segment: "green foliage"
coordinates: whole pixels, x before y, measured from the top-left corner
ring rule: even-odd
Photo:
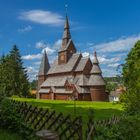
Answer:
[[[18,134],[12,133],[11,132],[6,130],[0,129],[0,139],[3,140],[22,140],[22,139]]]
[[[123,75],[124,85],[126,86],[127,90],[127,91],[124,96],[123,94],[121,98],[125,105],[126,112],[130,114],[135,114],[139,113],[140,115],[140,108],[139,110],[140,106],[140,41],[139,41],[135,44],[134,49],[133,47],[127,57],[126,62],[123,68]]]
[[[111,82],[106,82],[106,90],[110,93],[112,91],[116,90],[116,89],[118,85],[117,83]]]
[[[37,88],[37,80],[32,80],[34,81],[30,82],[30,89],[32,90],[36,90]]]
[[[27,74],[27,72],[23,66],[23,63],[21,58],[20,53],[18,49],[15,45],[7,56],[2,56],[0,60],[0,93],[1,93],[5,96],[10,96],[15,95],[27,97],[29,93],[29,84]]]
[[[117,124],[116,125],[112,125],[109,127],[101,127],[103,126],[97,127],[97,133],[95,135],[95,140],[139,140],[140,138],[140,116],[130,116],[128,117],[127,117],[123,119]]]
[[[126,59],[126,62],[123,68],[123,77],[125,86],[129,89],[133,89],[131,88],[136,89],[134,90],[140,89],[140,41],[139,41],[135,44],[134,48],[132,48]]]
[[[139,114],[140,116],[140,91],[138,91],[138,92],[132,89],[129,89],[128,91],[121,95],[120,100],[123,104],[124,102],[124,109],[126,112],[127,113],[130,115],[138,115]]]
[[[0,111],[1,109],[0,118],[0,128],[8,130],[12,132],[16,132],[17,133],[25,139],[23,140],[27,140],[35,138],[34,137],[34,133],[32,132],[34,132],[29,125],[28,126],[24,120],[25,119],[20,117],[22,116],[17,112],[17,108],[15,104],[12,103],[10,99],[4,99],[0,104]]]

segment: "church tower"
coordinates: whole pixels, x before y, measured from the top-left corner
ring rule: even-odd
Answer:
[[[48,59],[46,51],[44,51],[44,52],[40,66],[38,76],[38,91],[40,89],[40,85],[46,80],[48,70],[50,69],[50,65]]]
[[[73,42],[71,38],[70,29],[68,17],[66,14],[66,20],[65,22],[63,35],[61,47],[58,53],[58,64],[63,64],[67,63],[70,58],[74,52],[75,53],[76,53],[76,49]]]
[[[92,101],[108,101],[108,95],[105,91],[105,82],[102,76],[102,72],[99,65],[99,61],[98,61],[96,52],[94,52],[94,56],[93,65],[90,73],[91,75],[89,79],[88,85],[90,86],[90,90],[91,98]]]

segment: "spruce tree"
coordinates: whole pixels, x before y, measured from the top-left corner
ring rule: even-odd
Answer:
[[[29,92],[29,84],[28,79],[27,72],[23,66],[23,64],[19,50],[15,44],[10,52],[10,59],[11,71],[12,77],[11,82],[12,82],[11,84],[13,85],[12,88],[13,86],[12,91],[13,93],[12,94],[20,95],[24,96],[28,96]]]
[[[1,57],[0,62],[0,92],[2,95],[9,96],[15,95],[27,97],[29,93],[29,84],[28,79],[27,72],[23,66],[23,64],[19,50],[15,44],[12,49],[8,55],[6,56]]]

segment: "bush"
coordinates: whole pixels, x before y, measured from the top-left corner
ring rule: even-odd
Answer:
[[[110,128],[108,127],[99,127],[97,128],[97,132],[98,138],[97,136],[95,140],[140,140],[140,116],[129,116],[129,117],[122,119],[118,124],[110,126]]]
[[[122,104],[123,102],[125,112],[130,115],[140,115],[140,91],[131,90],[127,90],[124,94],[121,95],[120,100]]]
[[[23,138],[24,136],[24,140],[35,139],[34,136],[34,131],[30,128],[32,127],[28,126],[24,120],[17,111],[17,108],[15,104],[14,105],[10,99],[5,99],[3,100],[2,101],[0,107],[1,108],[0,119],[0,127],[3,129],[7,129],[11,131],[11,132],[15,132],[20,134]]]

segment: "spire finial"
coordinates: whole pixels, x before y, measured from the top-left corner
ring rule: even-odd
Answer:
[[[98,64],[99,62],[97,58],[97,54],[95,50],[94,53],[94,58],[93,62],[94,64]]]
[[[94,56],[97,57],[97,54],[95,50],[94,52]]]

